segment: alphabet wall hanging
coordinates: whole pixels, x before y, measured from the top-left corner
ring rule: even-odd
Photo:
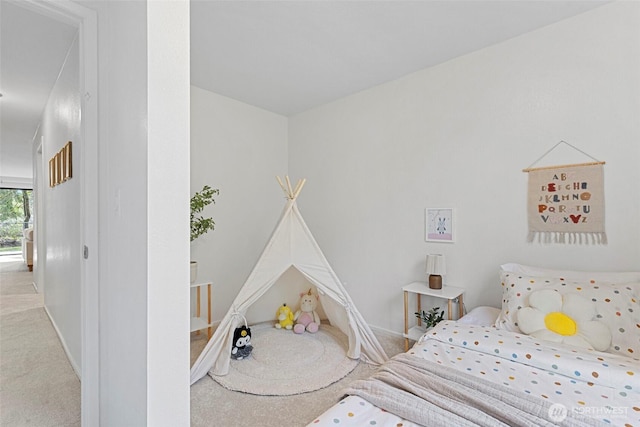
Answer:
[[[603,166],[605,162],[596,159],[564,141],[560,141],[530,166],[522,171],[528,173],[528,242],[583,244],[607,244],[607,239],[605,231],[604,210],[604,178]],[[593,162],[531,168],[540,160],[560,144],[564,144],[592,158]]]

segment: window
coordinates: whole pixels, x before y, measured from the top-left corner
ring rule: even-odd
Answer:
[[[33,191],[25,189],[10,189],[2,188],[0,191],[0,254],[13,252],[21,250],[21,242],[24,229],[32,226],[33,222]]]

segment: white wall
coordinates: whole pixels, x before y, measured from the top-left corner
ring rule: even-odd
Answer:
[[[100,425],[146,425],[147,391],[147,304],[147,171],[147,17],[146,2],[99,2],[93,7],[98,11],[99,93],[99,149],[100,273]]]
[[[189,258],[188,228],[189,197],[190,83],[190,41],[189,0],[165,2],[151,1],[147,3],[147,34],[148,122],[147,249],[147,367],[147,426],[187,426],[190,418],[190,376],[188,363],[189,355],[189,318],[188,314],[189,300],[188,284]]]
[[[207,207],[203,214],[214,218],[216,229],[200,237],[191,243],[192,259],[198,261],[198,281],[213,280],[213,319],[221,319],[227,311],[261,253],[286,201],[275,177],[286,175],[288,166],[287,137],[287,118],[196,87],[191,86],[191,194],[201,190],[205,183],[220,190],[220,195],[216,197],[216,204]],[[273,314],[278,307],[273,306]]]
[[[97,12],[98,29],[99,181],[99,312],[100,426],[189,425],[189,380],[188,357],[188,284],[187,207],[189,134],[188,36],[189,32],[188,1],[177,2],[115,1],[82,2]]]
[[[96,54],[99,65],[98,90],[86,93],[87,104],[98,102],[99,117],[98,154],[98,199],[99,245],[90,249],[90,260],[99,259],[99,283],[80,283],[81,227],[95,221],[80,222],[82,184],[94,191],[82,170],[88,149],[82,150],[80,120],[80,98],[77,45],[74,58],[75,66],[64,72],[51,98],[51,112],[46,112],[43,124],[44,145],[43,156],[46,160],[69,140],[73,140],[74,176],[72,180],[53,189],[44,188],[44,217],[46,233],[45,300],[59,328],[61,338],[70,348],[72,362],[79,361],[80,299],[82,291],[99,289],[99,348],[82,346],[82,355],[90,358],[99,352],[99,362],[91,359],[89,365],[99,369],[99,409],[85,403],[85,380],[83,384],[83,424],[110,426],[179,426],[189,424],[189,401],[188,264],[189,254],[187,225],[189,174],[189,2],[184,0],[171,2],[84,2],[76,8],[72,2],[62,9],[74,10],[87,19],[80,26],[94,19],[78,9],[86,6],[96,11],[98,51],[83,48],[83,54]],[[95,314],[96,307],[84,306],[86,316]],[[90,60],[79,65],[92,67]],[[95,413],[86,414],[87,405]],[[56,9],[47,3],[44,8]]]
[[[497,278],[498,265],[511,261],[545,266],[593,270],[640,270],[640,195],[634,183],[640,182],[640,29],[640,4],[633,2],[618,2],[524,35],[293,117],[289,123],[289,174],[309,179],[299,207],[323,250],[368,323],[398,332],[402,331],[402,285],[414,280],[424,280],[424,258],[427,253],[446,253],[448,272],[444,282],[466,288],[467,308],[483,304],[500,306],[500,288]],[[526,175],[522,171],[561,139],[605,162],[606,225],[609,246],[543,245],[526,243]],[[457,209],[457,241],[453,245],[424,242],[424,209],[428,207],[452,207]],[[573,161],[591,160],[575,152]]]
[[[43,193],[37,197],[42,203],[35,215],[38,217],[36,235],[38,245],[37,254],[39,262],[36,264],[35,275],[40,291],[44,293],[44,304],[76,373],[80,376],[81,362],[81,288],[80,271],[81,253],[80,230],[80,181],[82,174],[80,163],[83,143],[80,124],[79,63],[78,39],[76,38],[70,49],[58,79],[53,88],[43,113],[42,122],[35,139],[37,148],[38,142],[42,141],[42,158],[44,174],[38,178],[39,187],[37,191]],[[72,141],[72,161],[74,168],[74,176],[69,180],[52,188],[48,186],[48,162],[68,141]]]

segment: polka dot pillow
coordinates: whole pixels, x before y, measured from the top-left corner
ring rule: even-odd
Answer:
[[[611,346],[606,351],[640,359],[640,300],[636,293],[638,283],[620,284],[614,284],[597,280],[570,281],[561,278],[535,277],[501,270],[501,283],[503,290],[502,309],[495,324],[496,328],[521,333],[517,320],[518,309],[529,306],[529,296],[532,292],[544,289],[551,289],[556,290],[563,295],[571,293],[580,295],[594,303],[596,307],[596,318],[607,326],[611,332]]]

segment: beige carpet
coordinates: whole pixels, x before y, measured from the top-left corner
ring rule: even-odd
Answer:
[[[42,295],[36,293],[32,284],[33,276],[19,256],[0,255],[0,426],[32,426],[45,427],[80,426],[80,383],[70,365],[55,331],[43,307]]]
[[[250,356],[241,360],[231,360],[229,374],[222,376],[210,375],[218,383],[230,390],[258,395],[287,396],[314,391],[328,386],[349,374],[359,362],[347,357],[348,339],[338,328],[324,323],[315,334],[308,333],[296,334],[290,330],[278,329],[273,326],[273,322],[251,325],[251,342],[254,348]]]
[[[19,257],[0,256],[0,426],[14,426],[55,427],[80,426],[80,384],[67,359],[51,324],[42,307],[42,296],[35,293],[32,283],[32,276]],[[337,402],[343,389],[353,380],[366,377],[375,371],[375,367],[360,362],[353,371],[344,378],[329,386],[313,392],[291,396],[260,396],[227,390],[207,376],[191,386],[191,427],[237,426],[276,427],[285,426],[296,427],[305,425],[330,406]],[[389,357],[403,351],[404,339],[399,335],[375,331]],[[206,344],[206,334],[195,334],[191,335],[191,363],[193,363]]]
[[[342,390],[354,380],[368,377],[377,370],[374,366],[364,363],[359,363],[354,370],[345,377],[329,386],[313,392],[289,396],[261,396],[227,390],[207,375],[191,387],[191,426],[198,427],[223,426],[227,427],[244,426],[269,427],[301,427],[313,421],[315,417],[337,402],[342,396]],[[375,330],[375,334],[388,355],[391,356],[404,351],[404,340],[401,335],[382,332]],[[197,335],[193,334],[191,342],[191,362],[192,364],[206,344],[206,334]],[[401,306],[398,313],[401,314]]]

